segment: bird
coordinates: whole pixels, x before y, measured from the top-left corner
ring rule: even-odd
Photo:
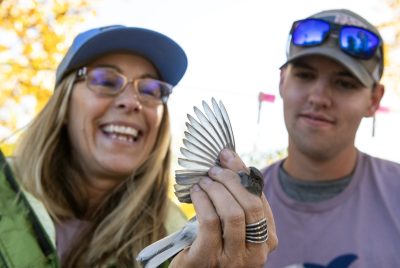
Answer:
[[[192,203],[190,195],[190,190],[192,186],[200,181],[201,177],[206,176],[210,168],[214,166],[221,166],[218,155],[225,147],[235,152],[235,141],[232,126],[226,109],[222,101],[217,102],[213,97],[210,106],[206,101],[202,100],[203,113],[198,107],[194,106],[193,109],[197,119],[193,116],[187,113],[186,131],[184,131],[183,146],[179,148],[183,157],[178,158],[178,164],[185,169],[175,170],[175,177],[174,192],[176,196],[181,203]],[[190,246],[196,238],[198,229],[198,222],[195,215],[185,225],[182,229],[144,248],[138,255],[136,259],[146,268],[153,268],[157,267],[178,253],[185,248]],[[250,167],[250,174],[243,172],[239,172],[241,183],[246,189],[255,194],[260,196],[262,192],[263,184],[262,174],[254,167]]]

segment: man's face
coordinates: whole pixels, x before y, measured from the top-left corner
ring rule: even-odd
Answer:
[[[289,135],[289,154],[298,153],[316,160],[329,159],[354,148],[354,143],[356,132],[363,117],[372,116],[379,105],[384,89],[372,90],[367,88],[342,65],[328,58],[321,56],[307,56],[288,65],[281,71],[280,92],[283,101],[285,122]]]

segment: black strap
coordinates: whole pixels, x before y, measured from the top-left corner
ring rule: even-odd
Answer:
[[[22,193],[20,188],[13,175],[11,169],[6,160],[1,150],[0,151],[0,167],[3,171],[7,181],[10,185],[12,189],[16,192],[21,200],[28,209],[28,216],[31,222],[39,244],[42,251],[45,255],[47,257],[54,253],[54,248],[49,240],[47,235],[41,224],[26,198]]]

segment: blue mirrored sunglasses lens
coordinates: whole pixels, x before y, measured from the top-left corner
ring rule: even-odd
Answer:
[[[292,41],[294,45],[303,47],[312,46],[318,45],[324,42],[329,33],[330,29],[330,24],[324,21],[316,19],[305,19],[307,20],[298,21],[294,26],[292,34]]]
[[[340,38],[340,44],[342,49],[347,53],[358,58],[363,59],[369,59],[374,56],[377,48],[380,42],[379,37],[375,34],[365,29],[357,27],[348,26],[344,26],[341,31]]]

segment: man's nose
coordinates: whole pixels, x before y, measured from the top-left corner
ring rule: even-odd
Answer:
[[[308,100],[311,104],[316,106],[319,107],[323,107],[325,108],[330,106],[332,101],[332,91],[329,86],[329,83],[325,81],[317,81],[311,88],[309,92],[309,95]]]

